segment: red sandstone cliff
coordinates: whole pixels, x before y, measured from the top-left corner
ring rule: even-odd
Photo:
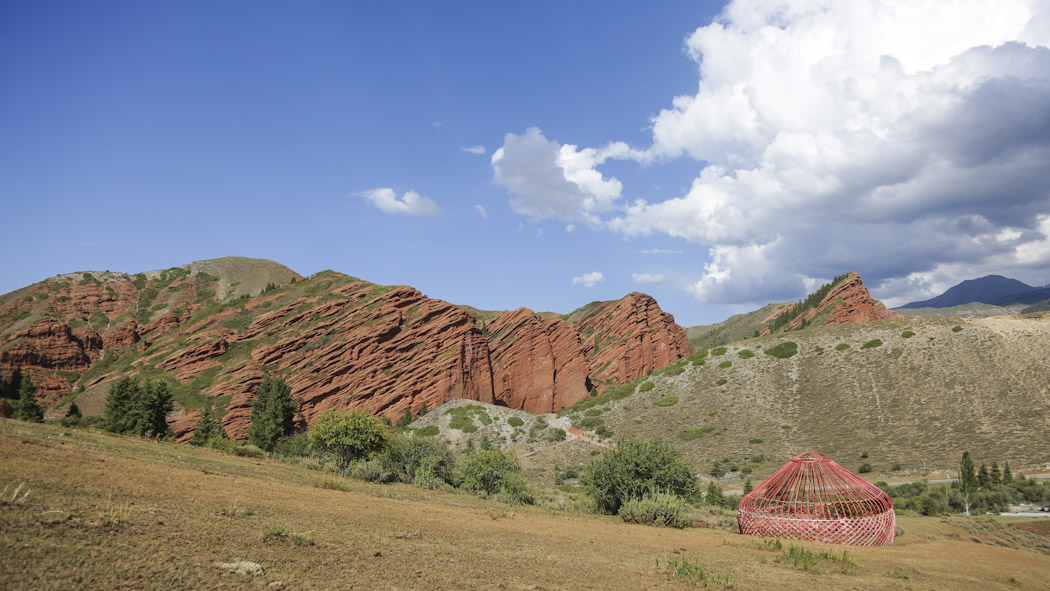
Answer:
[[[358,408],[397,419],[408,409],[415,413],[459,397],[540,413],[552,412],[586,398],[590,388],[628,382],[690,353],[684,330],[648,296],[635,293],[615,302],[598,302],[565,317],[521,309],[505,312],[483,312],[425,297],[412,287],[377,285],[329,271],[247,298],[216,300],[224,288],[229,294],[237,282],[205,273],[196,275],[178,268],[148,277],[113,274],[97,280],[57,278],[0,298],[0,331],[8,335],[0,345],[0,368],[31,368],[44,400],[52,403],[79,385],[87,389],[77,403],[87,410],[89,400],[102,401],[110,381],[121,375],[136,374],[173,379],[187,386],[179,392],[199,392],[216,400],[224,428],[231,437],[245,439],[254,393],[265,375],[279,375],[289,384],[308,422],[327,409]],[[198,414],[192,410],[170,420],[179,440],[189,439]]]

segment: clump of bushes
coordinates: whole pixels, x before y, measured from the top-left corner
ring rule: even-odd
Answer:
[[[679,399],[677,396],[672,395],[668,395],[660,398],[654,404],[658,406],[665,407],[672,406],[678,403]]]
[[[901,333],[901,337],[907,339],[911,338],[917,334],[910,330],[905,330],[905,331]]]
[[[754,351],[750,349],[744,349],[738,352],[738,357],[742,359],[749,359],[754,357],[755,355]]]
[[[728,368],[732,366],[732,362],[728,360],[726,360],[719,363],[718,367],[721,368]]]
[[[641,497],[627,499],[620,507],[618,514],[625,522],[638,523],[649,525],[683,528],[690,524],[684,500],[675,494],[662,492],[650,491]]]
[[[608,514],[617,514],[628,499],[640,499],[655,490],[662,491],[686,499],[699,497],[699,489],[692,469],[671,445],[661,442],[627,438],[619,440],[615,447],[606,451],[586,466],[580,478],[580,483],[585,493],[593,499],[597,511]]]
[[[850,348],[850,345],[846,343],[841,343],[837,345],[836,344],[835,350],[838,351],[844,351]]]
[[[881,340],[876,338],[877,339],[872,339],[864,343],[861,347],[861,349],[866,349],[878,347],[882,345],[883,343]]]
[[[651,381],[644,382],[639,388],[639,392],[647,392],[653,390],[655,387],[655,383]]]
[[[727,348],[723,346],[719,346],[711,349],[711,356],[721,356],[727,353]]]
[[[790,358],[798,353],[798,348],[797,343],[790,341],[784,341],[764,350],[765,354],[778,358]]]

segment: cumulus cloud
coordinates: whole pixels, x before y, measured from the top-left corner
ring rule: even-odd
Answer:
[[[484,155],[487,151],[484,145],[474,145],[476,146],[465,147],[461,147],[460,150],[464,152],[476,155]]]
[[[436,203],[412,190],[407,191],[400,199],[392,188],[377,188],[355,194],[365,199],[384,212],[391,214],[418,216],[437,216],[438,208]]]
[[[682,250],[680,250],[654,248],[652,249],[644,249],[639,252],[642,254],[682,254]]]
[[[699,28],[685,40],[687,53],[700,67],[697,93],[679,97],[651,120],[653,144],[643,152],[621,148],[622,156],[648,163],[687,156],[703,163],[704,168],[684,195],[656,203],[636,199],[602,220],[604,226],[629,237],[662,233],[707,247],[709,259],[690,291],[702,301],[728,303],[793,299],[845,270],[859,270],[876,292],[907,301],[988,269],[1019,275],[1050,268],[1046,253],[1050,207],[1050,176],[1045,173],[1050,151],[1050,10],[1035,0],[916,2],[805,0],[733,0],[713,23]],[[586,160],[592,172],[600,158]]]
[[[635,283],[642,284],[661,284],[666,282],[666,276],[660,273],[649,273],[638,273],[632,274],[632,278]]]
[[[628,158],[638,154],[620,141],[598,149],[590,148],[580,149],[576,146],[547,139],[539,128],[531,127],[522,135],[506,133],[503,146],[496,150],[491,157],[495,182],[505,187],[512,197],[510,204],[515,212],[536,219],[556,218],[565,221],[582,221],[592,225],[600,224],[600,216],[613,210],[621,196],[622,183],[614,177],[606,178],[596,168],[606,160]]]
[[[475,207],[475,208],[478,213],[482,218],[487,219],[488,216],[486,208],[479,204],[478,203]]]
[[[601,282],[604,281],[604,275],[600,272],[594,271],[578,276],[574,276],[572,279],[572,285],[582,285],[585,287],[592,287]]]

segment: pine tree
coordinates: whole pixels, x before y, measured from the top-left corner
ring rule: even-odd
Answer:
[[[423,401],[420,411],[418,416],[421,417],[427,414],[428,410],[428,408],[426,402],[427,401]]]
[[[977,479],[979,488],[984,489],[989,488],[991,481],[990,475],[988,469],[984,463],[982,463],[977,473]]]
[[[990,469],[989,476],[989,482],[992,487],[998,486],[1002,480],[1002,476],[1000,471],[999,466],[997,461],[993,461]]]
[[[1004,484],[1011,484],[1014,478],[1012,473],[1008,462],[1006,462],[1003,467],[1002,482]]]
[[[19,395],[13,404],[13,418],[36,423],[43,422],[44,411],[36,401],[35,396],[36,388],[33,384],[29,372],[21,376],[21,380],[18,391]]]
[[[71,402],[70,406],[65,416],[68,418],[77,419],[82,418],[82,413],[75,401]]]
[[[173,409],[172,396],[166,382],[160,381],[148,381],[144,386],[140,385],[136,377],[127,376],[120,379],[110,388],[105,407],[103,426],[108,431],[120,434],[150,437],[164,437],[168,432],[166,417]]]
[[[215,418],[211,408],[206,406],[201,417],[195,426],[193,435],[189,441],[190,445],[203,446],[213,437],[222,434],[221,426]]]
[[[978,489],[978,481],[973,462],[968,451],[965,451],[961,459],[959,480],[960,490],[963,496],[965,510],[965,514],[969,517],[970,497]]]
[[[746,479],[744,484],[743,493],[745,496],[753,490],[753,486],[750,480],[751,479]]]
[[[722,488],[715,481],[711,481],[707,488],[705,500],[706,504],[719,507],[724,507],[726,500],[723,494]]]
[[[134,421],[133,412],[139,388],[136,378],[125,376],[112,385],[107,396],[103,418],[103,428],[107,431],[120,434],[128,434],[132,432]]]
[[[15,401],[19,396],[19,390],[22,379],[22,374],[21,370],[16,368],[12,372],[9,380],[0,383],[0,397]]]
[[[267,377],[263,381],[256,393],[252,408],[248,437],[251,443],[266,451],[272,451],[278,440],[292,433],[294,429],[294,421],[297,404],[292,400],[290,387],[280,378]]]

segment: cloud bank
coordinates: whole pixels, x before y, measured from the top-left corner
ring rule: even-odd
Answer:
[[[856,270],[899,303],[933,294],[959,280],[990,272],[1023,274],[1050,270],[1050,176],[1044,172],[1050,159],[1050,14],[1046,1],[1010,0],[994,3],[978,0],[897,2],[812,0],[735,0],[712,24],[698,28],[686,39],[686,53],[700,68],[697,93],[678,97],[652,120],[652,145],[642,151],[617,141],[597,150],[553,142],[533,127],[520,137],[510,133],[492,159],[496,181],[506,187],[518,214],[582,221],[631,237],[664,234],[706,247],[710,258],[689,290],[702,302],[733,303],[792,299],[845,270]],[[644,164],[685,157],[701,161],[703,169],[685,194],[662,202],[623,201],[624,188],[616,178],[604,178],[598,167],[609,158],[629,158]]]
[[[572,285],[582,285],[585,287],[592,287],[601,282],[604,281],[604,276],[602,272],[594,271],[578,276],[574,276],[572,279]]]

